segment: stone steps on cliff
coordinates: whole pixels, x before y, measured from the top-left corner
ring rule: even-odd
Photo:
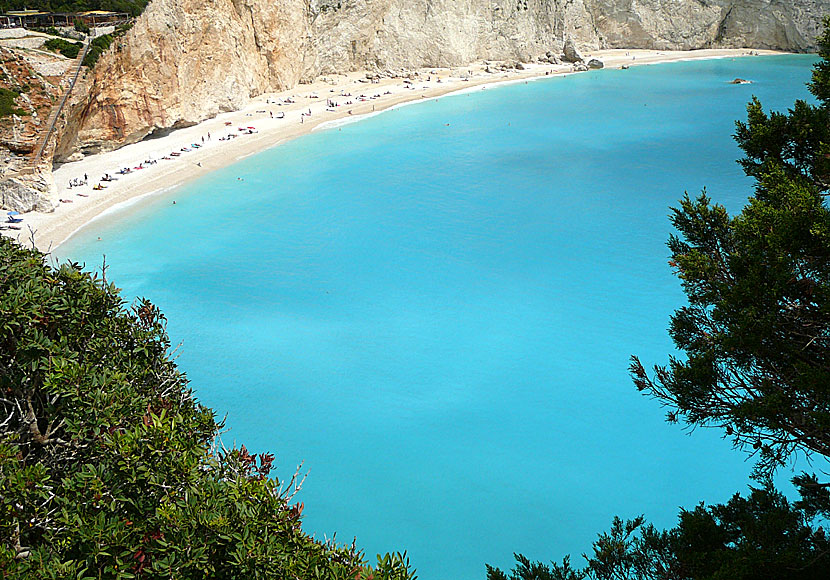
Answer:
[[[42,133],[37,143],[33,149],[29,165],[23,170],[27,173],[36,169],[42,158],[43,153],[48,144],[61,113],[73,89],[80,74],[84,59],[87,54],[92,42],[92,37],[90,34],[85,40],[82,48],[64,75],[61,80],[62,85],[68,79],[68,85],[61,98],[58,103],[53,106]]]

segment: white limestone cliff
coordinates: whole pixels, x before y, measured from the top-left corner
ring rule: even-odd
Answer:
[[[322,74],[365,69],[383,70],[429,66],[457,66],[481,59],[530,61],[550,50],[557,55],[568,37],[583,51],[600,48],[686,49],[741,46],[802,51],[812,49],[822,13],[830,13],[830,0],[268,0],[153,0],[131,30],[101,59],[88,80],[88,92],[78,91],[71,117],[57,147],[56,159],[65,158],[74,152],[106,150],[209,118],[220,112],[236,109],[256,95],[289,87]]]

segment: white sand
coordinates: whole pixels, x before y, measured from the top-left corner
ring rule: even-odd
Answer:
[[[366,73],[339,74],[333,82],[318,81],[311,85],[299,85],[292,90],[259,96],[240,111],[223,114],[192,127],[177,130],[164,137],[145,141],[60,166],[53,173],[57,188],[56,199],[71,200],[71,203],[60,203],[53,213],[25,213],[21,231],[6,230],[1,233],[16,237],[25,243],[31,239],[33,230],[35,245],[44,252],[53,249],[100,214],[146,195],[167,191],[205,173],[229,165],[242,158],[309,132],[320,125],[381,111],[406,102],[438,97],[452,92],[504,82],[515,82],[553,74],[566,74],[572,71],[569,65],[525,65],[527,70],[490,74],[479,64],[454,70],[472,73],[467,80],[451,76],[450,69],[423,69],[410,86],[401,79],[383,79],[378,84],[358,82]],[[748,49],[682,51],[620,50],[597,51],[590,55],[604,61],[607,69],[671,61],[745,56],[751,53]],[[123,167],[135,168],[149,158],[158,162],[123,176],[115,173]],[[83,178],[85,173],[88,177],[88,185],[69,188],[70,180]],[[99,180],[106,172],[119,179],[107,183]],[[243,134],[238,127],[256,127],[256,134]],[[327,98],[336,101],[340,105],[327,112]],[[290,96],[297,102],[293,104],[275,104]],[[181,155],[167,160],[161,157],[177,151]],[[98,182],[107,187],[102,190],[92,190]],[[229,134],[238,135],[230,140],[219,140]],[[752,51],[758,54],[774,54],[774,51]],[[280,112],[284,113],[284,119],[271,118]],[[191,148],[187,153],[179,150],[184,147]],[[310,111],[312,116],[300,116]],[[351,92],[351,97],[340,95]]]

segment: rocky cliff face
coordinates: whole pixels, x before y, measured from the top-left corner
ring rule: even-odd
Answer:
[[[609,48],[693,49],[707,47],[721,47],[726,48],[745,47],[799,51],[808,51],[814,48],[822,16],[830,11],[830,3],[826,0],[592,0],[589,9],[602,45]]]
[[[72,149],[73,136],[77,138],[81,147],[91,150],[107,149],[137,141],[153,133],[189,125],[222,112],[236,109],[253,96],[265,91],[294,85],[300,77],[307,40],[307,7],[302,0],[279,0],[269,3],[246,0],[158,0],[150,5],[127,34],[117,40],[112,50],[102,57],[95,69],[87,94],[75,104],[71,122],[58,148],[58,155],[67,155]]]
[[[549,50],[560,50],[565,37],[572,37],[580,45],[600,46],[593,19],[583,0],[320,0],[311,3],[311,33],[306,72],[310,75],[362,68],[384,68],[461,65],[480,59],[532,60]]]
[[[289,87],[322,74],[361,69],[392,69],[428,66],[455,66],[482,59],[529,61],[550,50],[558,54],[565,39],[572,38],[581,49],[622,48],[683,49],[742,46],[803,51],[812,49],[822,13],[830,12],[830,0],[268,0],[153,0],[134,26],[96,66],[87,94],[75,103],[71,119],[57,149],[58,160],[77,150],[90,152],[117,147],[236,108],[257,94]]]

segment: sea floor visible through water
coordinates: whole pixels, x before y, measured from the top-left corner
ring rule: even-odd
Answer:
[[[694,196],[703,189],[732,212],[740,210],[753,188],[736,163],[741,154],[731,136],[753,94],[778,111],[805,97],[813,56],[789,55],[674,63],[553,78],[449,96],[396,109],[362,121],[305,136],[93,222],[54,252],[97,268],[105,255],[108,273],[127,297],[145,296],[167,313],[172,341],[183,343],[178,360],[201,401],[228,417],[225,441],[276,454],[280,477],[288,478],[300,462],[310,472],[298,499],[305,503],[304,529],[348,544],[355,535],[366,552],[407,551],[422,580],[473,580],[485,578],[485,563],[510,568],[514,551],[545,562],[571,553],[575,565],[613,518],[643,515],[660,527],[674,525],[679,508],[724,501],[747,486],[751,463],[715,431],[688,432],[664,422],[665,408],[637,393],[626,370],[632,353],[648,364],[663,364],[674,351],[666,330],[670,315],[685,299],[667,264],[668,212],[687,191]],[[746,85],[728,84],[736,76],[754,81]]]

